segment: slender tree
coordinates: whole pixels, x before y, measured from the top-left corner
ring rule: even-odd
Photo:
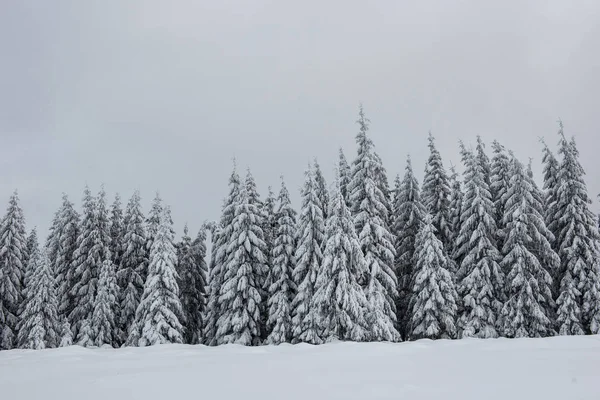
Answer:
[[[318,334],[316,342],[335,340],[367,341],[370,335],[365,316],[370,307],[362,289],[356,278],[356,272],[366,269],[366,262],[363,256],[358,236],[355,231],[352,216],[346,205],[340,189],[339,174],[337,174],[331,201],[326,227],[326,243],[322,267],[318,271],[315,287],[315,294],[311,301],[313,303],[309,314],[314,314],[313,319],[317,322]]]
[[[421,202],[419,186],[413,172],[411,160],[408,156],[404,177],[402,181],[397,176],[394,203],[394,217],[393,230],[396,235],[395,248],[396,252],[395,265],[398,283],[399,296],[398,305],[398,324],[403,338],[407,338],[409,334],[409,326],[410,312],[409,308],[412,286],[413,270],[416,238],[422,221],[425,214],[425,210]]]
[[[495,212],[494,216],[496,221],[497,230],[497,245],[499,249],[502,249],[504,241],[504,220],[505,202],[508,200],[506,194],[509,189],[510,173],[510,160],[504,147],[499,142],[495,141],[492,143],[493,154],[491,165],[490,190],[495,208]]]
[[[462,186],[454,166],[452,166],[451,169],[450,183],[451,187],[451,192],[449,204],[449,218],[451,237],[447,251],[449,255],[449,263],[448,267],[456,283],[456,275],[458,267],[456,259],[457,250],[456,247],[457,239],[460,229],[460,220],[463,197]]]
[[[424,338],[435,339],[456,337],[457,294],[453,280],[448,268],[448,257],[444,250],[441,240],[436,237],[433,217],[427,213],[416,238],[415,263],[415,276],[412,289],[410,321],[410,336],[413,340]]]
[[[176,269],[177,259],[175,250],[170,211],[170,207],[164,207],[159,223],[159,227],[154,238],[150,254],[150,263],[148,269],[148,274],[144,287],[144,291],[136,315],[134,326],[139,328],[139,346],[148,346],[169,343],[183,343],[183,327],[180,321],[183,315],[182,305],[179,299],[179,288],[177,282],[178,277]]]
[[[507,300],[502,309],[503,333],[509,337],[543,337],[552,334],[553,330],[548,310],[553,308],[552,279],[535,250],[543,246],[545,250],[552,252],[550,243],[545,240],[547,230],[543,218],[535,204],[534,189],[521,163],[513,158],[508,174],[510,178],[509,184],[502,200],[504,213],[502,224],[505,228],[502,267],[507,273]]]
[[[467,151],[463,145],[462,150],[463,158],[466,162],[465,169],[465,192],[463,201],[460,232],[457,241],[462,247],[457,250],[464,255],[460,267],[458,275],[459,279],[458,292],[462,307],[458,322],[461,337],[475,337],[484,338],[497,337],[500,325],[499,318],[503,302],[503,289],[504,279],[499,263],[501,256],[496,246],[495,237],[496,229],[494,215],[494,207],[488,185],[485,178],[485,170],[480,158]]]
[[[451,190],[449,180],[439,152],[436,147],[434,138],[430,131],[429,136],[429,146],[430,154],[427,162],[422,189],[422,202],[426,210],[432,216],[435,229],[436,235],[441,241],[446,252],[451,247],[452,237],[450,218],[450,200]]]
[[[323,211],[323,218],[326,219],[327,217],[327,206],[329,203],[329,194],[326,182],[317,159],[314,159],[314,170],[315,188],[321,204]]]
[[[57,310],[57,300],[55,290],[54,277],[50,268],[50,263],[44,251],[40,251],[36,242],[32,249],[32,253],[27,268],[29,277],[28,281],[29,287],[25,292],[25,301],[20,323],[18,337],[18,344],[20,348],[33,349],[41,349],[55,347],[59,344],[60,336],[60,328]]]
[[[121,342],[125,341],[131,330],[135,320],[135,316],[144,288],[144,282],[143,277],[147,275],[147,268],[146,235],[144,223],[144,217],[142,213],[140,193],[136,190],[129,201],[125,211],[123,245],[123,251],[117,273],[117,281],[119,288],[119,295],[120,313],[118,321],[119,329],[123,335],[120,339]],[[137,326],[132,329],[138,331]]]
[[[261,307],[262,301],[260,284],[266,260],[265,249],[259,207],[248,194],[247,184],[241,189],[235,209],[234,218],[232,222],[233,228],[227,247],[233,249],[228,255],[223,273],[223,283],[220,289],[219,295],[222,306],[222,312],[218,319],[216,336],[218,344],[234,343],[246,345],[259,345],[261,340]]]
[[[23,299],[24,259],[26,248],[26,239],[25,222],[18,195],[16,191],[10,198],[7,212],[0,224],[0,321],[0,349],[12,349],[15,343],[19,321],[19,308]]]
[[[94,345],[99,347],[107,345],[113,347],[119,346],[122,335],[118,326],[118,289],[114,264],[111,260],[107,259],[103,261],[100,271],[97,293],[94,303],[94,308],[91,321],[92,338]]]
[[[343,151],[341,147],[339,150],[339,161],[338,165],[340,177],[340,189],[343,197],[348,207],[352,206],[350,200],[350,195],[348,191],[348,186],[350,185],[351,175],[351,170]]]
[[[276,215],[277,221],[272,258],[273,262],[271,273],[271,283],[269,287],[269,296],[268,300],[269,314],[267,323],[269,334],[267,344],[278,344],[292,341],[292,311],[291,307],[295,289],[295,285],[292,276],[295,266],[294,254],[296,247],[296,213],[291,204],[288,191],[282,178],[282,183],[278,198],[278,207]]]
[[[110,250],[111,252],[113,265],[118,266],[121,264],[122,257],[125,249],[124,248],[125,224],[123,218],[123,213],[121,199],[120,195],[117,193],[111,208],[110,231],[111,240],[110,245]]]
[[[149,257],[151,250],[155,237],[157,234],[164,209],[162,199],[159,193],[157,192],[152,202],[150,211],[149,212],[146,221],[145,232],[146,230],[146,253]],[[142,276],[142,280],[146,278],[145,276]]]
[[[314,296],[316,279],[323,259],[322,247],[324,239],[324,222],[321,202],[317,194],[316,185],[312,169],[310,165],[305,173],[305,182],[301,192],[302,202],[298,223],[297,238],[297,246],[295,254],[296,265],[293,272],[293,277],[297,290],[292,306],[293,310],[292,317],[293,330],[292,335],[294,343],[303,342],[315,344],[320,342],[315,318],[315,313],[311,312],[311,300]]]

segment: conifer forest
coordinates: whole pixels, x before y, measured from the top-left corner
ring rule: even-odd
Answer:
[[[510,338],[600,334],[600,236],[597,216],[593,212],[575,139],[559,124],[540,145],[544,181],[535,181],[531,162],[520,160],[500,142],[485,143],[477,136],[472,143],[456,143],[463,163],[455,168],[444,162],[431,133],[422,143],[430,149],[423,182],[417,180],[411,158],[406,159],[404,171],[394,177],[386,169],[369,134],[369,122],[361,106],[357,122],[356,147],[353,154],[336,153],[322,165],[335,166],[335,179],[326,183],[321,165],[315,161],[307,168],[302,188],[288,188],[283,178],[277,190],[258,188],[250,170],[240,171],[233,163],[219,221],[193,221],[202,228],[196,233],[185,228],[182,237],[176,237],[169,205],[157,194],[149,211],[141,208],[142,193],[135,191],[127,201],[118,196],[109,200],[102,186],[98,192],[85,186],[80,208],[74,205],[75,194],[63,195],[61,207],[55,212],[49,233],[26,230],[37,222],[26,220],[27,210],[23,210],[16,190],[0,223],[0,349],[41,349],[75,345],[94,347],[148,346],[169,343],[202,344],[212,346],[234,343],[251,346],[305,343],[317,345],[332,341],[395,342],[423,339]],[[292,190],[301,192],[301,203],[295,208],[289,195]]]

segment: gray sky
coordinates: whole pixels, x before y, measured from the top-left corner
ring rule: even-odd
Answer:
[[[284,174],[297,208],[304,168],[316,156],[330,179],[340,145],[350,160],[354,158],[357,109],[360,101],[372,123],[371,135],[390,175],[403,172],[408,152],[420,179],[427,155],[427,131],[432,129],[446,165],[459,162],[457,140],[473,143],[478,133],[488,142],[498,139],[524,160],[533,156],[535,172],[541,173],[539,136],[556,145],[557,118],[563,119],[567,135],[576,135],[591,195],[600,192],[599,167],[600,18],[600,2],[555,0],[486,2],[477,0],[404,2],[396,1],[185,1],[131,0],[77,1],[3,0],[0,11],[0,206],[3,210],[11,192],[18,187],[29,225],[46,230],[64,191],[79,205],[86,182],[96,192],[103,182],[111,198],[118,190],[126,202],[135,187],[141,189],[146,212],[157,188],[171,208],[178,232],[186,220],[195,232],[203,220],[218,218],[234,155],[241,170],[251,167],[263,196],[269,184],[279,189],[279,175]]]

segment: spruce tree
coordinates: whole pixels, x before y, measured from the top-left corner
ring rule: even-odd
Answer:
[[[397,276],[399,296],[397,309],[399,330],[403,338],[407,338],[409,333],[409,322],[410,318],[409,307],[411,294],[416,237],[425,214],[425,210],[421,202],[419,185],[413,173],[411,160],[408,156],[404,178],[400,182],[400,176],[396,177],[394,204],[394,214],[393,231],[396,235],[395,250],[396,250],[395,267]]]
[[[276,208],[276,199],[271,187],[270,185],[268,188],[268,195],[262,205],[261,209],[263,221],[263,230],[265,245],[265,254],[267,255],[266,268],[266,276],[263,284],[263,288],[266,294],[272,282],[271,276],[272,272],[272,252],[274,244],[274,238],[276,234],[277,227]]]
[[[269,334],[267,344],[278,344],[292,341],[292,311],[291,307],[295,289],[295,285],[292,276],[295,266],[294,254],[296,247],[296,213],[291,204],[288,191],[282,178],[282,183],[278,198],[278,208],[276,214],[277,222],[272,257],[271,282],[268,293],[268,305],[269,309],[267,325]]]
[[[183,312],[179,296],[178,278],[176,268],[177,258],[173,241],[173,233],[171,225],[170,207],[164,207],[159,223],[159,227],[154,238],[150,254],[150,262],[148,268],[148,274],[144,287],[144,291],[136,315],[134,326],[140,330],[132,335],[139,335],[138,346],[148,346],[169,343],[183,343],[183,327],[181,323]]]
[[[103,261],[112,259],[109,248],[110,243],[109,218],[105,200],[106,196],[103,187],[96,199],[93,198],[87,186],[83,198],[84,212],[80,235],[77,241],[77,249],[74,255],[73,267],[74,271],[74,284],[71,290],[74,307],[70,315],[70,321],[76,341],[81,345],[85,346],[94,345],[94,338],[92,328],[92,317],[94,309],[94,301],[97,291],[99,274]],[[85,330],[81,328],[85,326]]]
[[[426,214],[416,239],[414,280],[412,290],[410,310],[410,337],[414,340],[423,338],[436,339],[446,338],[451,339],[456,337],[457,294],[453,280],[448,268],[448,257],[444,250],[441,240],[436,237],[433,216]]]
[[[305,173],[305,182],[301,192],[302,204],[298,220],[297,243],[295,258],[296,265],[293,272],[293,279],[297,289],[292,305],[293,310],[292,317],[293,330],[292,335],[294,343],[304,342],[314,344],[320,343],[316,323],[315,314],[311,312],[311,300],[314,296],[316,279],[323,259],[322,247],[324,239],[324,222],[321,201],[317,195],[316,184],[312,169],[310,165]]]
[[[75,271],[73,267],[74,255],[78,247],[77,241],[80,231],[79,229],[80,217],[73,204],[68,199],[67,195],[63,193],[63,202],[61,207],[58,212],[57,228],[53,233],[56,237],[56,249],[53,253],[47,245],[48,253],[54,256],[50,259],[51,265],[51,269],[56,273],[57,285],[58,311],[62,319],[67,318],[75,306],[71,292],[74,282]]]
[[[124,250],[124,244],[125,226],[123,218],[123,213],[120,195],[117,193],[111,208],[110,231],[111,240],[110,245],[110,250],[111,252],[113,265],[118,266],[120,265]]]
[[[217,344],[216,336],[217,322],[222,310],[222,304],[219,294],[223,281],[223,276],[225,269],[225,265],[230,252],[235,249],[228,249],[228,243],[233,230],[233,220],[235,216],[235,207],[238,202],[241,185],[240,179],[234,162],[234,167],[229,179],[229,193],[223,204],[222,213],[219,223],[213,231],[212,238],[212,245],[209,275],[208,301],[204,318],[204,327],[203,331],[205,344],[213,346]]]
[[[60,330],[60,335],[61,339],[60,340],[59,347],[65,347],[72,346],[73,344],[73,339],[71,327],[68,321],[68,319],[63,317],[62,320],[60,327],[61,331]]]
[[[595,217],[589,207],[591,200],[583,177],[585,173],[578,160],[579,155],[574,140],[568,141],[564,136],[562,122],[559,131],[562,161],[559,168],[556,213],[554,217],[558,222],[558,251],[561,261],[559,276],[561,278],[558,301],[558,317],[560,334],[598,333],[600,326],[600,239]],[[580,320],[573,319],[580,316]]]
[[[543,218],[536,205],[534,189],[521,163],[513,157],[507,175],[511,177],[502,201],[504,213],[502,224],[505,228],[502,267],[507,274],[507,300],[502,309],[503,334],[509,337],[544,337],[553,333],[552,323],[548,311],[553,308],[552,288],[552,279],[535,250],[542,249],[547,252],[552,252],[550,244],[546,239],[548,233]]]
[[[348,190],[348,186],[350,185],[351,175],[351,170],[343,151],[341,147],[339,150],[339,161],[338,165],[340,177],[340,189],[343,197],[348,207],[352,206],[351,205],[350,198]]]
[[[439,152],[436,148],[434,138],[430,131],[428,140],[430,153],[425,170],[424,179],[422,189],[422,201],[423,205],[427,211],[432,216],[435,229],[436,235],[441,241],[446,251],[451,247],[452,237],[450,218],[450,200],[451,190],[449,180]]]
[[[149,257],[155,237],[158,231],[162,215],[163,215],[163,205],[162,200],[159,193],[157,192],[152,202],[151,207],[146,220],[145,233],[146,231],[146,253]],[[141,277],[145,280],[146,276]]]
[[[387,211],[386,213],[388,217],[385,222],[389,231],[391,228],[393,219],[392,192],[388,180],[387,171],[383,165],[382,159],[375,150],[373,153],[373,158],[375,162],[375,174],[374,179],[378,188],[379,188],[382,194],[383,194],[382,201]]]
[[[494,207],[488,185],[485,179],[485,167],[481,163],[481,157],[477,157],[462,146],[462,155],[465,162],[465,171],[464,175],[465,189],[461,214],[461,226],[457,242],[461,247],[456,250],[463,256],[458,274],[459,283],[457,289],[462,306],[458,322],[461,337],[471,337],[486,338],[497,337],[500,325],[499,318],[503,302],[503,275],[499,263],[501,256],[496,246],[495,237],[496,228],[494,216]]]
[[[451,234],[451,238],[447,252],[450,256],[449,261],[450,261],[449,270],[453,276],[456,281],[457,264],[455,256],[456,256],[456,248],[457,238],[460,228],[460,222],[461,210],[463,199],[462,185],[454,166],[452,166],[450,180],[451,192],[449,204],[449,221]]]
[[[26,250],[26,239],[25,222],[18,195],[16,191],[10,198],[6,214],[0,223],[0,318],[3,322],[0,326],[0,349],[13,349],[19,322],[19,308],[23,298],[24,260],[24,254]]]
[[[543,141],[543,162],[544,166],[543,171],[543,187],[545,194],[544,202],[545,218],[546,225],[553,235],[554,239],[552,243],[554,249],[557,253],[559,249],[558,240],[560,233],[559,222],[556,218],[558,211],[558,190],[560,182],[559,177],[559,162],[547,145]],[[555,284],[559,284],[561,278],[557,270],[554,276]]]
[[[59,343],[60,326],[57,311],[57,302],[54,277],[50,268],[49,260],[44,251],[40,251],[35,242],[27,268],[29,277],[28,282],[29,287],[25,292],[24,305],[19,326],[18,341],[19,348],[32,349],[40,349],[57,347]]]
[[[317,159],[314,159],[314,177],[316,186],[315,187],[317,191],[317,195],[319,199],[322,206],[323,212],[323,218],[326,219],[327,217],[327,206],[329,203],[329,194],[326,182]]]
[[[198,312],[197,316],[199,329],[192,338],[192,343],[203,343],[203,329],[205,324],[204,319],[208,298],[207,300],[208,278],[208,266],[206,262],[206,256],[207,252],[206,241],[207,240],[206,233],[208,229],[204,223],[202,227],[198,232],[196,238],[192,241],[191,248],[192,259],[194,260],[195,266],[194,272],[195,276],[194,280],[198,301]]]
[[[482,169],[484,181],[489,188],[491,184],[491,164],[489,158],[485,152],[485,144],[479,135],[477,137],[476,154],[476,158],[478,163]]]
[[[30,232],[28,236],[27,235],[25,250],[23,254],[23,264],[25,267],[26,274],[28,269],[27,266],[30,258],[34,251],[38,246],[38,242],[37,229],[35,226]],[[26,283],[24,279],[24,287],[26,287]]]
[[[505,203],[507,200],[506,194],[509,189],[510,173],[510,160],[504,147],[498,142],[494,141],[492,145],[493,154],[491,165],[490,189],[492,196],[492,200],[495,207],[495,213],[494,215],[498,231],[497,234],[497,245],[499,249],[502,249],[504,241],[504,219]]]
[[[369,339],[370,335],[365,316],[370,306],[357,279],[356,271],[361,271],[367,268],[358,237],[354,228],[354,223],[350,212],[346,205],[340,189],[339,174],[336,174],[336,181],[332,195],[326,227],[326,242],[322,266],[317,275],[314,296],[311,300],[312,304],[309,314],[313,314],[312,318],[316,321],[318,332],[315,342],[338,340],[365,341]]]
[[[263,300],[261,296],[261,279],[264,273],[266,258],[260,208],[248,193],[248,184],[241,188],[238,200],[235,206],[234,218],[232,222],[233,228],[227,244],[227,248],[234,249],[228,255],[223,273],[223,281],[219,294],[222,305],[222,312],[218,319],[216,337],[217,343],[222,344],[233,343],[245,345],[256,345],[260,344],[262,332],[261,327],[262,320],[261,313]]]
[[[94,300],[94,308],[91,321],[91,328],[94,345],[100,347],[107,345],[113,347],[119,346],[122,335],[118,326],[118,290],[115,267],[113,261],[106,259],[102,264],[99,276],[97,294]]]
[[[128,337],[135,319],[135,314],[139,304],[144,288],[144,282],[143,277],[147,275],[147,268],[146,235],[141,205],[140,193],[136,190],[129,201],[125,211],[124,226],[123,251],[117,273],[117,281],[119,288],[119,294],[120,313],[118,323],[119,330],[124,336],[119,340],[123,341]]]
[[[198,258],[204,256],[200,253],[205,253],[205,249],[194,248],[194,246],[203,246],[203,242],[194,242],[194,245],[188,231],[187,223],[184,228],[184,234],[180,243],[178,269],[180,297],[184,317],[182,323],[184,323],[184,343],[191,344],[198,344],[201,336],[202,324],[202,314],[204,306],[206,277]]]

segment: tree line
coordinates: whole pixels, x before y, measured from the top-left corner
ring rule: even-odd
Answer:
[[[333,182],[328,186],[317,161],[306,169],[299,213],[293,208],[283,177],[277,196],[271,189],[262,200],[249,169],[243,181],[234,165],[219,221],[204,224],[193,239],[186,226],[182,239],[176,241],[169,207],[157,195],[146,217],[142,212],[140,192],[135,192],[123,211],[119,195],[109,207],[103,187],[95,197],[87,186],[84,191],[81,213],[65,195],[46,239],[41,245],[35,228],[27,235],[17,192],[11,197],[7,211],[0,224],[0,349],[41,348],[74,345],[90,347],[144,346],[165,343],[261,345],[287,343],[321,344],[333,340],[360,341],[391,341],[449,338],[538,337],[600,333],[600,237],[597,220],[592,211],[575,140],[566,138],[561,122],[558,135],[558,157],[542,142],[543,186],[536,184],[530,163],[524,164],[496,140],[492,143],[491,159],[480,136],[474,149],[460,143],[463,171],[461,180],[454,167],[447,171],[431,134],[428,139],[430,152],[421,186],[408,159],[403,177],[396,176],[391,188],[387,173],[369,135],[369,121],[360,107],[356,157],[350,165],[341,149]],[[206,243],[210,238],[212,249],[208,255]]]

